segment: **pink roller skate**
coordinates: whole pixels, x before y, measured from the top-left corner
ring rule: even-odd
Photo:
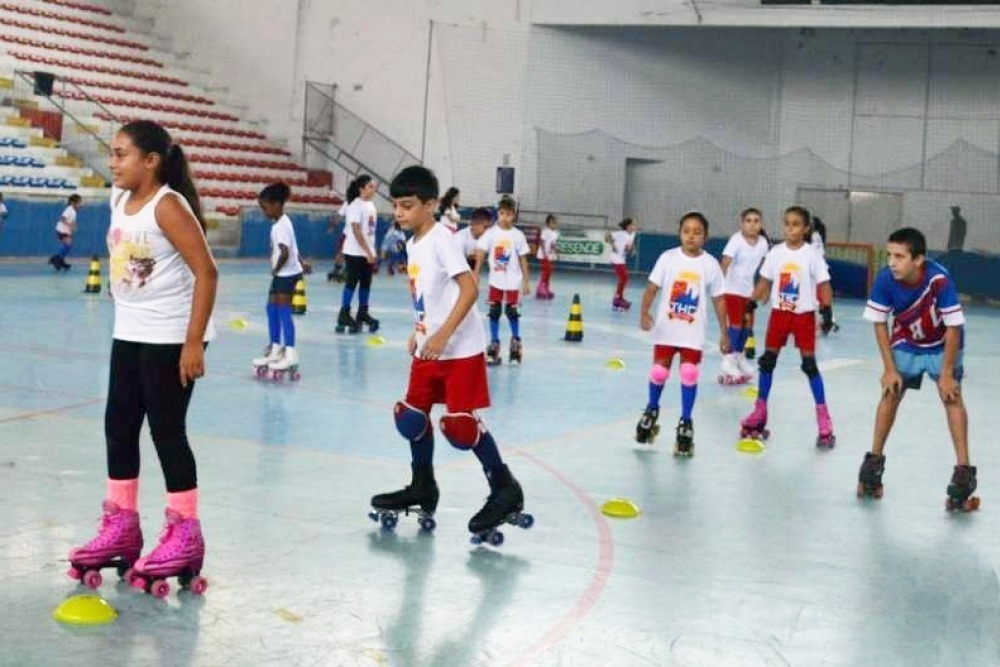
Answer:
[[[821,404],[816,406],[816,411],[819,434],[816,441],[816,446],[823,449],[830,449],[835,446],[836,438],[833,432],[833,426],[826,404]]]
[[[631,306],[631,302],[622,297],[617,296],[613,299],[612,306],[613,311],[618,312],[624,312],[629,310]]]
[[[105,500],[103,504],[103,514],[98,535],[84,545],[71,550],[69,555],[70,567],[67,573],[70,578],[80,581],[89,588],[96,589],[103,583],[101,569],[111,567],[116,568],[120,577],[125,578],[128,571],[139,558],[143,545],[143,541],[138,514],[133,510],[122,509],[115,503]]]
[[[767,419],[767,405],[765,401],[761,399],[757,399],[755,403],[753,411],[741,421],[741,437],[763,440],[767,440],[770,434],[766,427]]]
[[[167,597],[170,588],[166,578],[176,576],[181,587],[190,589],[193,594],[198,595],[202,594],[208,586],[208,581],[199,575],[203,564],[205,546],[198,519],[183,519],[180,514],[169,508],[165,511],[166,521],[158,546],[149,554],[136,562],[129,582],[132,587],[144,590],[159,598]]]

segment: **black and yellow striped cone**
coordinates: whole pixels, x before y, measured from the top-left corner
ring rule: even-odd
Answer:
[[[582,309],[579,294],[575,294],[571,306],[565,334],[564,340],[570,342],[581,342],[583,338],[583,332]]]
[[[90,260],[89,269],[85,285],[85,293],[92,294],[96,294],[101,292],[100,263],[98,256],[94,255]]]
[[[296,282],[295,291],[292,300],[292,313],[298,315],[305,314],[307,311],[307,303],[305,291],[305,283],[303,279],[301,279]]]

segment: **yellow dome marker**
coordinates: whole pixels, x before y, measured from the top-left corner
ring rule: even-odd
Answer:
[[[637,518],[642,512],[635,503],[626,498],[615,497],[605,502],[602,506],[601,510],[604,515],[615,518]]]
[[[83,594],[70,597],[63,601],[53,612],[53,618],[62,623],[77,625],[99,625],[114,622],[118,616],[118,612],[106,601],[96,595],[88,594]]]
[[[763,454],[766,448],[762,440],[751,438],[743,438],[736,443],[736,450],[743,453],[752,454]]]
[[[620,358],[613,358],[608,360],[605,364],[605,368],[612,370],[624,370],[626,366],[625,362]]]
[[[247,329],[248,325],[247,321],[242,318],[235,318],[228,323],[230,328],[236,331],[244,331]]]
[[[379,347],[385,345],[387,341],[384,337],[377,335],[370,335],[366,341],[368,346],[373,347]]]
[[[744,397],[751,400],[755,400],[758,395],[758,388],[753,386],[749,386],[744,389],[742,393]]]

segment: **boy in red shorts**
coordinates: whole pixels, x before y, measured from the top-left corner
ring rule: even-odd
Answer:
[[[499,324],[501,309],[505,310],[511,329],[510,363],[521,363],[522,347],[519,329],[520,296],[530,294],[530,285],[527,258],[530,251],[526,238],[522,232],[514,227],[516,215],[516,203],[512,198],[504,197],[498,205],[498,224],[487,230],[480,238],[477,245],[477,256],[473,274],[478,277],[484,258],[489,257],[489,277],[488,316],[490,324],[491,341],[487,350],[490,365],[501,364],[501,349],[499,339]]]
[[[753,411],[741,421],[741,437],[767,438],[767,404],[779,351],[792,335],[802,357],[801,369],[808,378],[815,403],[819,434],[815,445],[822,448],[832,448],[835,443],[832,423],[826,403],[823,381],[816,363],[815,354],[816,339],[815,312],[819,306],[824,319],[823,325],[827,328],[832,298],[829,273],[825,261],[806,240],[811,220],[809,210],[795,205],[786,210],[784,219],[785,241],[769,251],[760,269],[760,277],[754,295],[754,301],[763,301],[770,292],[771,312],[766,334],[765,351],[759,360],[759,392]]]
[[[455,448],[473,451],[482,464],[491,489],[485,506],[468,521],[474,542],[487,541],[498,546],[503,537],[494,529],[505,521],[529,528],[532,518],[522,513],[524,502],[522,488],[502,460],[495,441],[475,412],[490,406],[482,324],[476,304],[478,293],[475,282],[450,230],[434,221],[438,195],[438,182],[432,171],[415,165],[402,170],[390,184],[395,220],[414,234],[407,244],[409,286],[415,311],[415,329],[407,344],[412,358],[407,396],[394,407],[395,422],[400,434],[410,442],[412,461],[412,483],[399,491],[373,496],[371,517],[388,530],[395,526],[397,513],[417,508],[423,530],[432,530],[439,493],[433,471],[434,435],[429,413],[434,404],[445,403],[447,411],[439,421],[442,434]]]

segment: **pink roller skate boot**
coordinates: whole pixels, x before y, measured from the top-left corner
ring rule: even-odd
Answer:
[[[836,438],[833,432],[833,427],[831,418],[826,404],[818,404],[816,408],[817,421],[819,434],[816,443],[817,448],[830,449],[835,446]]]
[[[769,437],[769,432],[766,427],[767,419],[767,403],[761,399],[757,399],[755,403],[753,411],[741,421],[741,437],[765,440]]]
[[[122,509],[112,501],[105,500],[103,504],[103,514],[98,535],[84,545],[71,550],[69,554],[70,567],[67,573],[70,578],[81,581],[87,586],[94,589],[98,588],[102,583],[101,568],[116,567],[120,576],[124,577],[127,572],[139,558],[143,546],[143,542],[138,513],[133,510]]]
[[[166,578],[176,576],[181,587],[190,589],[193,594],[200,595],[207,588],[208,582],[199,575],[203,564],[205,547],[199,520],[195,518],[185,519],[177,512],[167,507],[166,512],[166,522],[157,547],[150,553],[136,562],[131,577],[130,585],[151,593],[156,597],[161,598],[168,596],[170,588]]]

